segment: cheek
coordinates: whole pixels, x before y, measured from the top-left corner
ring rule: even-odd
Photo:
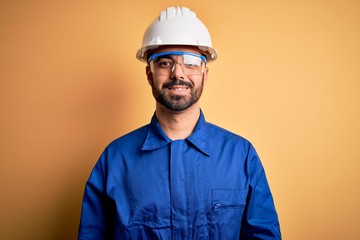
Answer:
[[[162,89],[163,84],[165,83],[166,79],[160,79],[162,78],[152,76],[150,85],[159,89]]]
[[[200,76],[197,78],[192,80],[192,82],[195,88],[199,88],[203,86],[204,85],[206,81],[206,77],[203,75],[204,76]]]

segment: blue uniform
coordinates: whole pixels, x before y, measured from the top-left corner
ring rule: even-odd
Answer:
[[[151,123],[113,141],[105,150],[96,164],[86,185],[82,208],[82,212],[78,240],[124,239],[217,239],[221,240],[244,239],[281,239],[279,223],[273,200],[260,159],[252,145],[243,138],[219,127],[206,122],[202,113],[192,134],[184,140],[171,140],[165,135],[154,115]]]

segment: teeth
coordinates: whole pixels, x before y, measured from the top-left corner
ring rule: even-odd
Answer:
[[[178,91],[182,91],[186,89],[187,88],[168,88],[171,90]]]

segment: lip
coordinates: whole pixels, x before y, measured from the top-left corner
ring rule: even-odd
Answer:
[[[192,88],[192,84],[189,82],[182,80],[175,80],[170,82],[164,83],[163,87],[169,89],[182,88],[189,89],[187,88]]]
[[[177,93],[180,93],[188,90],[189,88],[188,86],[180,85],[176,85],[174,86],[168,87],[167,89],[171,91],[173,91]]]

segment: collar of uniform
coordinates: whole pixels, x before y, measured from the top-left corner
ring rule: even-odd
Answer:
[[[152,118],[148,132],[144,143],[141,150],[148,151],[158,149],[168,144],[173,141],[169,138],[168,138],[161,128],[156,118],[155,113]],[[209,137],[208,138],[207,125],[203,114],[201,110],[199,119],[195,127],[194,131],[186,140],[190,142],[194,147],[206,155],[210,156]]]
[[[145,141],[142,147],[142,150],[147,151],[155,150],[164,146],[171,142],[172,140],[166,136],[156,118],[155,112],[152,118]]]
[[[187,140],[193,144],[197,149],[203,153],[208,156],[210,156],[210,148],[209,143],[210,139],[208,135],[208,129],[207,127],[208,125],[205,119],[203,112],[201,110],[199,119],[192,134],[185,140]]]

